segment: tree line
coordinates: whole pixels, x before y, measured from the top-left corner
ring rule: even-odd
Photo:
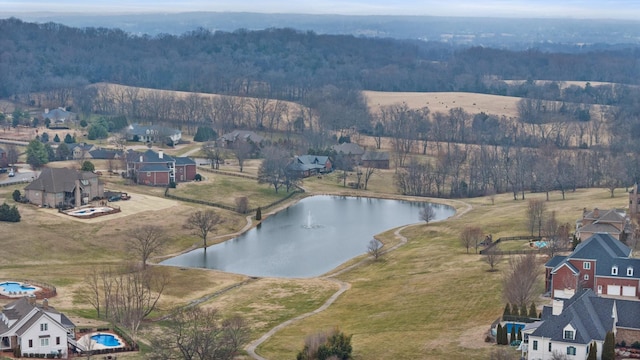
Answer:
[[[346,89],[388,91],[466,91],[530,96],[531,86],[514,86],[493,80],[512,79],[584,80],[636,84],[640,81],[636,60],[639,54],[637,48],[584,51],[579,53],[546,52],[537,50],[513,51],[480,47],[466,48],[432,42],[359,37],[344,35],[322,35],[290,29],[269,29],[258,31],[239,30],[228,32],[199,29],[180,35],[136,36],[117,29],[95,28],[73,28],[54,23],[34,24],[12,18],[0,20],[0,32],[4,35],[0,71],[4,76],[0,97],[54,90],[59,107],[74,89],[99,82],[108,82],[141,87],[261,97],[298,101],[307,97],[311,90],[331,85]],[[616,97],[592,95],[577,89],[567,92],[544,91],[555,100],[564,95],[567,101],[583,98],[595,103],[607,103]]]

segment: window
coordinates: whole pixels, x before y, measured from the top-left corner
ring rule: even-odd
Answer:
[[[585,274],[583,278],[585,279],[583,280],[589,280],[589,275],[587,274]]]
[[[549,342],[548,347],[548,351],[551,352],[552,350],[552,344],[553,343]]]
[[[611,275],[618,275],[618,268],[617,266],[613,266],[611,270]]]
[[[569,355],[576,355],[576,348],[572,346],[568,346],[570,347],[567,347],[567,351],[566,354]]]
[[[569,339],[573,340],[574,338],[574,331],[570,330],[564,330],[564,334],[563,338],[565,339]]]
[[[147,172],[146,176],[149,177],[151,176],[151,172]]]
[[[40,341],[40,346],[42,347],[49,346],[49,338],[41,338]]]
[[[633,276],[633,269],[632,267],[628,267],[627,270],[627,276]]]
[[[535,340],[533,342],[533,350],[535,350],[533,351],[538,350],[538,342],[539,341]]]
[[[40,331],[48,331],[48,325],[47,323],[44,323],[40,324]]]
[[[588,270],[592,267],[589,265],[591,265],[590,262],[583,262],[583,269]]]
[[[34,347],[33,346],[33,340],[30,339],[28,342],[29,349],[30,348]]]
[[[56,337],[56,345],[60,345],[60,337]]]

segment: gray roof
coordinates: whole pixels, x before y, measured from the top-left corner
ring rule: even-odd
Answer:
[[[93,159],[114,159],[119,156],[121,156],[121,152],[116,150],[98,148],[93,150],[89,151],[90,154]]]
[[[140,172],[169,172],[170,170],[166,165],[158,164],[146,164],[142,166],[139,169]]]
[[[43,112],[42,115],[43,118],[48,118],[51,120],[64,120],[72,116],[74,114],[72,113],[60,108],[56,108],[51,110],[47,112]]]
[[[91,172],[81,172],[73,169],[63,168],[44,168],[39,177],[30,183],[25,188],[25,190],[37,190],[50,193],[71,192],[75,189],[75,180],[86,180],[99,177],[97,175]]]
[[[640,302],[638,301],[598,297],[591,289],[585,289],[564,302],[563,312],[559,315],[546,316],[544,323],[533,332],[532,336],[546,337],[556,341],[581,344],[587,344],[594,340],[604,341],[605,334],[613,329],[613,319],[614,309],[618,316],[617,326],[635,329],[640,329]],[[576,340],[563,339],[563,330],[570,323],[576,330]]]
[[[349,155],[360,155],[364,154],[365,150],[357,144],[353,143],[341,143],[343,144],[334,145],[330,148],[333,150],[337,153],[341,153]]]
[[[130,124],[126,131],[129,135],[148,136],[150,131],[157,131],[158,135],[169,136],[182,133],[181,131],[176,129],[155,125],[149,125],[149,126],[137,124]]]
[[[260,143],[265,139],[259,135],[252,131],[244,130],[235,130],[230,133],[225,134],[220,137],[220,139],[229,142],[233,142],[239,139],[245,140],[245,141],[249,140],[256,144]]]
[[[176,165],[196,165],[196,162],[192,159],[188,157],[176,157],[175,159]]]
[[[16,320],[15,325],[35,308],[39,310],[34,317],[33,316],[18,329],[14,329],[17,335],[22,335],[27,330],[43,316],[51,317],[49,314],[60,314],[62,322],[60,325],[66,328],[72,328],[76,326],[63,314],[61,314],[54,308],[48,305],[46,309],[40,304],[30,304],[26,296],[4,306],[1,312],[11,320]],[[0,334],[3,334],[12,329],[7,326],[7,325],[0,321]],[[56,324],[55,319],[51,318]]]
[[[388,161],[389,159],[389,154],[388,152],[378,151],[366,151],[362,156],[362,160],[365,161]]]
[[[578,232],[593,233],[605,233],[618,234],[622,231],[610,223],[593,222],[595,223],[588,224],[579,228]]]
[[[545,265],[545,267],[555,268],[558,265],[563,262],[566,258],[566,256],[558,255],[554,255]]]
[[[624,222],[626,218],[615,209],[605,210],[601,210],[597,209],[584,213],[583,218],[589,220],[593,220],[601,222]],[[597,217],[596,215],[597,212]]]
[[[130,151],[128,155],[127,155],[130,161],[140,163],[140,162],[145,163],[162,163],[173,162],[175,161],[173,157],[164,153],[162,154],[162,158],[160,158],[160,153],[157,153],[149,149],[143,153],[139,153],[134,151]],[[140,156],[142,156],[142,161],[140,161]]]

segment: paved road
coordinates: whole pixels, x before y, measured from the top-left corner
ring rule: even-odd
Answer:
[[[26,181],[31,181],[39,176],[39,171],[34,171],[30,169],[26,166],[24,167],[18,164],[18,168],[16,172],[14,177],[7,177],[7,173],[0,175],[0,184],[4,185],[14,183],[20,183]]]

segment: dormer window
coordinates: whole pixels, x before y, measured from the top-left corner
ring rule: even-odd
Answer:
[[[563,339],[572,340],[574,340],[575,336],[575,332],[572,330],[564,330],[564,334]]]
[[[633,276],[633,269],[632,267],[628,267],[627,270],[627,276]]]
[[[613,266],[611,270],[611,275],[618,275],[618,268],[617,266]]]

